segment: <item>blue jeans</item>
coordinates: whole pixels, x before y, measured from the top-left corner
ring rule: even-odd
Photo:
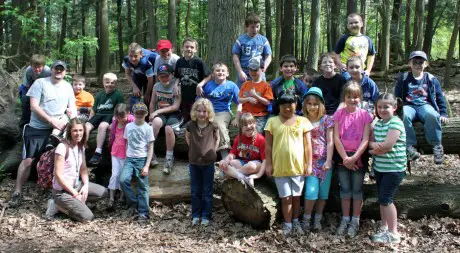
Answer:
[[[321,183],[321,179],[315,176],[310,176],[306,177],[305,182],[305,199],[310,200],[317,200],[318,198],[323,200],[327,200],[328,198],[330,187],[332,176],[332,174],[333,168],[330,168],[327,172],[326,176],[322,182]]]
[[[398,187],[402,181],[405,176],[405,172],[381,172],[375,171],[375,176],[377,185],[378,193],[378,201],[380,205],[387,206],[393,203],[393,199]]]
[[[133,158],[127,157],[124,164],[123,169],[120,176],[120,185],[122,190],[125,194],[127,201],[127,205],[134,208],[137,202],[138,212],[141,215],[149,216],[149,186],[148,175],[144,177],[140,175],[142,170],[146,163],[147,158]],[[134,193],[132,187],[131,180],[134,175],[137,179],[137,194]]]
[[[411,146],[416,145],[417,141],[415,132],[413,128],[413,121],[420,120],[424,125],[424,129],[425,137],[428,143],[434,146],[441,144],[442,136],[442,129],[440,119],[440,114],[429,104],[419,106],[409,105],[405,105],[403,108],[404,118],[403,122],[404,122],[406,134],[406,145]]]
[[[192,215],[193,218],[211,219],[213,195],[214,168],[214,164],[202,166],[197,165],[189,164],[189,168],[191,181],[191,193]]]
[[[266,123],[268,119],[268,115],[264,116],[259,116],[255,117],[256,121],[256,128],[257,132],[263,135],[264,134],[264,130]]]
[[[355,171],[350,170],[343,166],[338,166],[338,175],[340,186],[340,198],[343,199],[363,200],[363,188],[364,176],[365,172],[363,167]]]

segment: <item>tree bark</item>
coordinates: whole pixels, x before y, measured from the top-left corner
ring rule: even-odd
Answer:
[[[98,1],[95,1],[96,20],[95,24],[96,28],[95,30],[96,36],[98,39],[99,41],[100,37],[100,15],[101,17],[100,10],[100,5]],[[101,72],[100,69],[100,50],[98,47],[96,50],[96,72],[96,76],[99,76]]]
[[[59,52],[62,56],[63,52],[63,48],[65,44],[66,33],[67,29],[67,20],[68,8],[66,4],[65,4],[63,8],[63,11],[61,20],[61,27],[59,43]]]
[[[394,0],[393,3],[393,7],[391,19],[391,26],[390,31],[391,29],[392,36],[390,36],[390,43],[391,45],[390,50],[392,54],[393,52],[394,58],[394,59],[398,60],[402,58],[401,51],[402,51],[401,44],[402,41],[400,29],[400,20],[401,14],[400,16],[401,6],[402,0]]]
[[[448,51],[446,57],[446,65],[444,75],[444,84],[446,88],[449,88],[451,76],[451,72],[453,57],[455,47],[457,38],[457,34],[459,33],[460,19],[460,0],[457,1],[457,6],[456,17],[453,30],[451,37],[451,38]],[[444,133],[444,128],[443,131]]]
[[[301,22],[301,42],[300,55],[301,55],[300,59],[301,65],[300,64],[301,69],[300,69],[302,73],[304,71],[306,63],[305,60],[306,60],[305,57],[306,56],[305,51],[305,34],[306,30],[305,17],[305,2],[304,0],[300,0],[300,4]]]
[[[275,0],[276,6],[276,16],[275,27],[276,31],[275,36],[275,52],[273,58],[273,68],[273,72],[275,77],[278,76],[279,72],[279,68],[280,52],[281,32],[282,14],[282,0]]]
[[[176,11],[177,9],[176,18],[176,43],[175,48],[176,54],[181,55],[181,44],[180,40],[181,20],[181,7],[180,9],[181,0],[176,0]]]
[[[3,34],[4,24],[3,26],[4,20],[3,15],[0,15],[0,55],[3,55],[4,45],[6,44],[4,38],[4,32]],[[5,2],[4,0],[0,0],[0,13],[4,13],[3,12],[5,8],[4,7]]]
[[[82,37],[85,37],[86,35],[86,9],[88,6],[87,2],[84,6],[81,7],[81,31]],[[84,43],[83,48],[83,52],[82,67],[81,71],[82,75],[85,75],[86,73],[86,68],[88,61],[88,48]],[[83,2],[81,4],[83,5]]]
[[[265,0],[265,35],[271,47],[272,46],[273,47],[274,43],[273,45],[272,28],[271,22],[272,20],[271,0]],[[269,65],[269,69],[266,70],[266,73],[270,73],[274,72],[271,70],[275,67],[273,66],[275,65],[271,64]]]
[[[390,54],[390,25],[391,21],[390,16],[390,10],[391,6],[390,4],[390,0],[383,0],[381,5],[380,6],[380,13],[382,17],[382,31],[381,36],[382,44],[381,42],[382,47],[380,48],[381,54],[381,67],[383,71],[385,71],[389,69]]]
[[[176,0],[168,0],[168,37],[174,47],[175,46],[177,45],[176,30]]]
[[[130,32],[131,37],[132,36],[133,27],[132,20],[132,5],[131,0],[127,0],[126,2],[127,8],[127,18],[126,16],[128,28]],[[131,38],[129,39],[132,40]],[[136,1],[138,0],[134,0]]]
[[[282,27],[281,32],[281,38],[280,42],[283,46],[280,49],[280,57],[281,57],[288,54],[293,54],[294,36],[293,28],[294,24],[293,11],[293,0],[284,0],[283,13],[283,22],[281,26]]]
[[[339,17],[341,16],[341,10],[342,0],[331,0],[331,34],[332,48],[333,50],[335,46],[341,35],[341,22],[342,22]]]
[[[190,20],[191,4],[191,0],[188,0],[187,3],[187,9],[185,25],[186,37],[190,37],[189,26]]]
[[[425,34],[423,44],[423,51],[427,54],[428,58],[429,60],[430,58],[431,50],[433,37],[434,35],[434,20],[435,12],[437,1],[435,0],[429,0],[428,5],[428,11],[426,25]]]
[[[156,42],[156,38],[157,39],[154,35],[155,31],[155,18],[154,9],[153,5],[154,5],[152,0],[147,0],[146,3],[146,8],[148,24],[148,45],[144,46],[148,48],[153,48]]]
[[[259,4],[259,0],[251,0],[252,5],[253,9],[252,11],[256,14],[259,15],[259,7],[258,9]]]
[[[99,83],[103,82],[102,81],[102,75],[108,72],[109,72],[109,36],[110,36],[109,32],[108,15],[108,11],[107,0],[101,0],[99,1],[100,7],[100,37],[98,41],[99,41],[100,56],[100,68]]]
[[[144,4],[144,0],[136,0],[136,19],[135,40],[136,42],[141,44],[143,40],[143,31],[142,27],[143,23],[143,14]]]
[[[307,62],[307,68],[313,69],[317,70],[318,66],[319,51],[320,31],[320,26],[321,4],[321,0],[312,0],[311,8],[310,31],[309,47],[308,51]]]
[[[238,0],[230,1],[222,0],[214,0],[209,2],[208,7],[208,62],[215,63],[219,61],[223,61],[229,67],[233,66],[231,49],[234,42],[239,34],[243,33],[244,16],[245,18],[244,0]]]
[[[347,16],[351,14],[352,13],[357,13],[357,0],[347,0]]]
[[[10,55],[12,55],[21,54],[20,50],[22,43],[22,25],[20,21],[17,17],[13,17],[10,19],[12,19],[10,28],[11,34],[11,50],[9,54]],[[8,69],[12,71],[16,71],[20,68],[22,67],[21,61],[24,62],[23,57],[17,57],[9,60],[9,65]],[[19,9],[21,15],[22,14],[23,14],[21,6],[21,1],[19,0],[12,0],[11,3],[11,7]]]
[[[413,35],[412,50],[421,50],[422,48],[423,33],[424,15],[424,0],[416,0],[415,14],[415,18],[413,30]]]
[[[118,27],[117,31],[118,43],[118,49],[119,59],[118,63],[119,67],[119,72],[122,73],[124,72],[124,68],[122,66],[123,58],[125,54],[124,55],[123,40],[123,28],[122,9],[122,0],[117,0],[117,23]],[[152,1],[147,1],[150,2]]]
[[[360,31],[364,34],[366,34],[367,30],[367,13],[368,5],[367,0],[361,0],[361,4],[360,6],[361,16],[363,20],[363,26],[361,30],[363,31]]]
[[[411,5],[412,0],[406,0],[406,4],[405,23],[405,55],[406,57],[404,58],[408,58],[409,55],[411,50],[412,45],[411,42]]]

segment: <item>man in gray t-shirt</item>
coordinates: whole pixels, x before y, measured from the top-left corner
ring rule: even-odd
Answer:
[[[35,81],[27,93],[27,96],[30,97],[30,107],[32,112],[30,124],[24,125],[23,136],[23,159],[18,169],[15,190],[9,203],[9,207],[14,207],[19,206],[22,198],[22,186],[28,178],[30,174],[30,170],[32,163],[35,158],[39,158],[47,143],[53,128],[63,130],[65,129],[66,123],[57,118],[66,114],[67,109],[69,109],[71,118],[75,117],[76,113],[75,96],[71,86],[64,78],[66,71],[66,64],[61,61],[55,61],[51,67],[51,76],[46,78],[41,78]]]

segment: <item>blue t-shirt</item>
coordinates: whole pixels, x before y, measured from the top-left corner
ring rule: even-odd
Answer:
[[[235,54],[239,56],[241,66],[243,70],[248,71],[247,67],[248,67],[249,60],[253,57],[261,57],[261,67],[264,63],[264,60],[267,56],[272,54],[271,48],[269,43],[266,37],[260,34],[255,35],[257,36],[251,37],[247,34],[243,34],[238,37],[233,46],[232,50],[232,54]]]
[[[428,84],[426,78],[423,78],[419,80],[417,80],[412,76],[414,75],[408,75],[407,82],[408,86],[408,91],[407,95],[406,100],[409,104],[416,105],[423,105],[427,103],[428,91]]]
[[[122,65],[124,69],[129,69],[132,71],[132,75],[136,75],[150,77],[154,76],[153,71],[153,65],[150,60],[155,59],[157,54],[151,51],[150,50],[142,49],[144,56],[140,59],[139,63],[135,66],[129,61],[129,56],[124,56]],[[155,58],[153,58],[154,54],[155,54]]]
[[[240,103],[238,97],[239,92],[239,88],[234,82],[227,80],[222,84],[218,84],[213,80],[212,80],[206,84],[203,89],[204,97],[208,98],[212,102],[214,109],[216,113],[220,112],[231,111],[230,106],[232,101],[236,104]]]

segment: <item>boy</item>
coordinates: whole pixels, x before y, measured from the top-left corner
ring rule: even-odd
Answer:
[[[365,73],[369,76],[371,72],[373,65],[376,51],[373,44],[371,40],[368,36],[361,34],[361,28],[363,27],[363,23],[362,19],[360,15],[356,13],[351,13],[347,18],[347,28],[350,33],[342,36],[337,43],[335,49],[336,59],[335,57],[336,64],[343,72],[346,68],[346,62],[348,58],[352,56],[356,56],[360,57],[363,63],[363,69],[365,69]],[[345,75],[344,77],[349,77]]]
[[[264,133],[264,129],[268,114],[267,108],[270,103],[273,99],[273,95],[271,87],[269,83],[261,79],[262,71],[260,62],[259,58],[252,58],[249,62],[248,67],[251,80],[244,82],[239,92],[239,103],[242,104],[242,113],[250,112],[256,119],[256,126],[257,132],[262,134]]]
[[[180,57],[172,52],[172,45],[170,41],[168,40],[159,40],[157,44],[157,50],[159,54],[156,58],[153,70],[154,70],[154,76],[157,76],[157,71],[160,66],[164,64],[168,64],[172,66],[174,70],[175,69],[176,63],[177,61]]]
[[[26,68],[23,80],[23,84],[19,87],[19,94],[21,101],[21,106],[22,112],[20,122],[19,124],[21,129],[26,124],[30,122],[31,113],[30,104],[30,97],[26,95],[29,89],[32,85],[36,79],[41,78],[48,77],[51,75],[50,68],[45,65],[45,58],[43,55],[33,54],[30,60],[30,65]]]
[[[320,74],[317,70],[310,68],[306,68],[302,76],[300,78],[305,84],[308,90],[310,88],[312,84],[320,75]]]
[[[298,100],[296,110],[296,114],[301,115],[302,111],[302,100],[307,91],[306,85],[299,79],[294,76],[297,70],[297,59],[292,55],[284,55],[280,60],[280,70],[282,73],[282,75],[271,82],[272,91],[274,96],[271,108],[271,113],[278,116],[279,110],[278,106],[276,102],[279,95],[281,91],[290,89],[294,90]]]
[[[395,95],[403,100],[404,104],[403,110],[404,116],[404,122],[406,133],[406,142],[408,159],[416,161],[420,156],[415,147],[417,139],[412,122],[419,119],[424,125],[424,130],[425,136],[429,144],[433,145],[434,162],[439,165],[443,162],[442,130],[441,123],[447,123],[447,115],[446,102],[438,79],[428,72],[423,71],[428,65],[428,59],[426,53],[422,51],[413,51],[409,57],[409,65],[412,71],[404,73],[400,76],[395,87]]]
[[[198,48],[198,44],[196,40],[187,37],[182,44],[183,57],[179,58],[176,64],[174,76],[176,78],[174,86],[178,90],[180,85],[181,101],[180,110],[184,120],[184,124],[190,120],[190,111],[195,99],[195,95],[200,96],[202,95],[202,86],[210,80],[210,70],[200,57],[194,56]]]
[[[117,79],[117,76],[113,73],[106,73],[103,77],[103,81],[104,91],[99,91],[96,95],[94,104],[90,112],[90,119],[86,124],[87,134],[87,138],[89,138],[89,134],[94,128],[98,128],[97,137],[97,146],[94,154],[88,163],[95,166],[99,164],[102,158],[101,154],[104,141],[106,137],[106,133],[107,129],[112,121],[112,119],[114,112],[114,108],[120,103],[124,103],[123,94],[119,90],[115,88]]]
[[[147,50],[143,49],[138,43],[131,43],[128,49],[128,55],[124,57],[122,65],[125,70],[125,75],[127,79],[129,84],[133,87],[133,94],[130,100],[130,107],[136,103],[140,101],[141,97],[144,96],[144,102],[149,105],[150,101],[150,97],[154,81],[153,75],[154,77],[152,64],[149,60],[152,56],[150,55],[157,54]]]
[[[166,156],[163,171],[164,174],[169,174],[173,167],[174,158],[173,154],[175,141],[175,131],[178,131],[179,127],[182,123],[182,117],[179,108],[181,101],[181,97],[177,94],[174,91],[173,69],[171,65],[163,64],[157,70],[159,82],[155,84],[152,94],[152,98],[150,106],[150,120],[154,129],[154,135],[156,139],[162,126],[165,130],[166,144]],[[153,156],[151,165],[155,167],[158,163],[155,156]]]
[[[249,71],[248,64],[250,59],[256,57],[260,58],[263,72],[261,78],[265,81],[265,72],[270,64],[272,59],[272,53],[270,45],[266,37],[260,34],[259,35],[261,19],[255,14],[251,13],[246,17],[245,22],[246,34],[240,35],[233,45],[232,51],[234,64],[237,71],[237,83],[238,87],[241,87],[242,83],[248,80]]]
[[[138,219],[139,222],[144,223],[148,221],[149,217],[149,181],[148,179],[149,165],[153,155],[153,143],[154,139],[153,130],[149,124],[145,122],[145,118],[148,114],[148,110],[146,105],[142,103],[138,103],[133,106],[132,110],[135,117],[135,121],[127,124],[124,134],[124,138],[127,139],[127,155],[120,178],[120,185],[126,197],[127,203],[130,209],[134,211],[137,203]],[[133,174],[137,179],[136,187],[137,186],[136,195],[133,191],[131,181]]]
[[[77,113],[77,117],[81,120],[85,122],[89,119],[89,117],[90,111],[94,104],[94,99],[93,95],[88,92],[84,90],[85,86],[85,77],[80,75],[75,75],[72,80],[72,85],[74,92],[76,100]]]

